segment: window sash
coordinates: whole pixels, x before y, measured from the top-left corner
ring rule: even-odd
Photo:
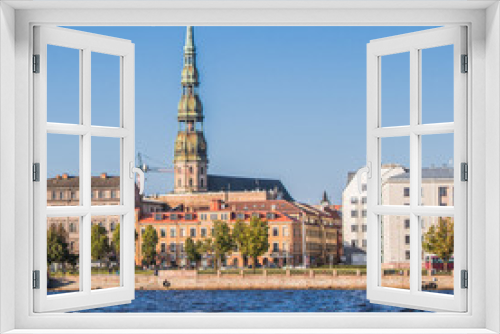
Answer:
[[[467,105],[467,76],[460,72],[461,54],[466,54],[466,28],[455,26],[402,35],[371,41],[367,46],[367,161],[372,167],[372,174],[369,180],[368,195],[368,248],[367,295],[370,302],[428,310],[441,310],[463,312],[467,310],[467,290],[461,288],[459,271],[467,269],[467,245],[466,232],[467,212],[466,183],[460,181],[460,164],[467,161],[466,113]],[[418,256],[421,246],[421,231],[419,222],[420,216],[447,216],[454,217],[455,240],[454,289],[454,296],[421,291],[421,256]],[[454,123],[420,124],[420,50],[454,44]],[[421,206],[421,174],[420,135],[454,133],[454,161],[455,207],[439,207]],[[410,215],[410,236],[411,242],[410,271],[419,274],[410,276],[410,290],[386,288],[380,286],[381,265],[380,261],[381,247],[380,243],[381,237],[380,227],[382,215]],[[381,56],[410,51],[410,126],[381,127],[380,96],[380,76]],[[410,136],[410,205],[381,205],[380,154],[381,138]]]
[[[34,75],[34,151],[34,161],[40,163],[40,182],[34,182],[34,257],[33,270],[40,270],[40,289],[33,289],[34,305],[34,312],[62,312],[130,302],[134,297],[134,263],[128,259],[134,259],[134,185],[133,174],[129,175],[129,168],[133,166],[134,154],[134,46],[130,41],[60,28],[39,26],[34,28],[34,53],[40,55],[40,72]],[[47,45],[53,45],[80,50],[80,124],[47,123]],[[80,216],[79,237],[80,242],[79,261],[80,286],[78,292],[47,296],[47,217]],[[47,137],[48,133],[57,134],[68,134],[80,136],[80,163],[79,206],[47,207]],[[121,215],[121,236],[120,287],[97,290],[91,290],[91,219],[93,215]],[[92,125],[90,121],[91,52],[96,52],[120,56],[120,74],[121,78],[120,127],[115,128]],[[91,171],[90,161],[92,136],[120,138],[120,162],[121,204],[114,206],[92,206]]]

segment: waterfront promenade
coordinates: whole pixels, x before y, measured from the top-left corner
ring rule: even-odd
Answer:
[[[293,290],[316,289],[351,290],[366,290],[366,271],[359,269],[354,269],[349,271],[332,269],[332,270],[258,270],[254,273],[247,270],[213,271],[207,272],[192,270],[169,270],[159,271],[158,276],[151,274],[136,274],[136,290],[267,290]],[[409,279],[408,272],[405,271],[382,276],[382,286],[409,289]],[[92,275],[92,289],[102,289],[119,285],[119,275]],[[78,290],[79,276],[66,276],[62,278],[52,279],[53,286],[52,290]],[[453,289],[453,276],[423,276],[422,281],[427,282],[435,282],[438,290],[448,290]]]

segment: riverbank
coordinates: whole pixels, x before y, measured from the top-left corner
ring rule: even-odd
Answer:
[[[194,270],[169,270],[159,271],[158,276],[152,275],[136,275],[136,290],[143,290],[308,290],[312,289],[325,290],[366,290],[366,273],[362,269],[348,271],[332,270],[317,271],[313,270],[289,270],[283,271],[261,270],[255,273],[240,270],[240,271],[202,273]],[[78,290],[79,282],[79,276],[65,276],[51,279],[51,291],[70,290]],[[382,286],[405,289],[409,289],[409,277],[406,271],[399,274],[383,275],[382,280]],[[92,276],[92,289],[102,289],[119,286],[119,275],[96,274]],[[423,283],[433,282],[437,285],[436,290],[448,290],[453,289],[453,276],[422,276]]]

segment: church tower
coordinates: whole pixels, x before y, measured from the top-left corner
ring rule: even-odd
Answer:
[[[182,95],[178,105],[178,120],[179,128],[177,137],[175,142],[174,163],[174,169],[175,181],[174,192],[179,193],[200,192],[207,191],[207,169],[208,165],[207,150],[207,146],[203,131],[203,109],[198,93],[199,80],[196,65],[196,51],[194,43],[193,27],[189,26],[187,28],[186,40],[184,48],[184,64],[181,81],[182,89]]]

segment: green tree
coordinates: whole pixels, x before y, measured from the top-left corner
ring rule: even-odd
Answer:
[[[257,262],[257,258],[261,256],[267,252],[269,248],[269,238],[268,229],[269,229],[267,221],[262,220],[254,216],[251,220],[249,225],[245,232],[244,242],[240,250],[242,254],[244,254],[249,257],[253,259],[253,269],[255,273]]]
[[[454,253],[454,221],[450,218],[439,218],[438,224],[430,227],[428,231],[424,234],[423,247],[424,251],[430,254],[433,254],[443,261],[444,265],[444,270],[447,271],[449,262]]]
[[[47,232],[47,265],[49,266],[53,263],[59,263],[64,264],[68,260],[70,256],[69,249],[67,241],[67,235],[65,230],[62,224],[57,225],[53,224],[49,228]]]
[[[158,242],[158,235],[156,229],[152,225],[148,225],[145,230],[142,236],[142,253],[144,262],[150,265],[155,263],[157,254],[156,250]]]
[[[113,243],[113,250],[117,259],[119,259],[120,251],[120,223],[118,223],[112,235]]]
[[[248,254],[245,254],[242,252],[243,246],[246,242],[248,226],[249,225],[244,222],[245,221],[237,220],[233,227],[232,233],[233,241],[241,255],[242,255],[243,261],[243,266],[247,266],[247,262]]]
[[[197,242],[194,242],[192,238],[188,237],[186,240],[185,247],[185,252],[186,252],[189,263],[195,262],[196,263],[196,267],[198,267],[199,261],[201,261],[202,255],[202,243],[199,239]]]
[[[93,260],[101,261],[107,259],[108,254],[110,250],[109,238],[108,238],[106,229],[98,224],[93,224],[91,230],[91,256]]]
[[[226,255],[230,255],[233,249],[234,245],[229,226],[226,222],[220,221],[214,221],[213,251],[215,255],[216,261],[216,269],[220,268],[222,260]]]
[[[208,256],[210,256],[214,254],[214,243],[212,238],[207,238],[203,240],[200,245],[200,250],[201,254],[205,254]]]

